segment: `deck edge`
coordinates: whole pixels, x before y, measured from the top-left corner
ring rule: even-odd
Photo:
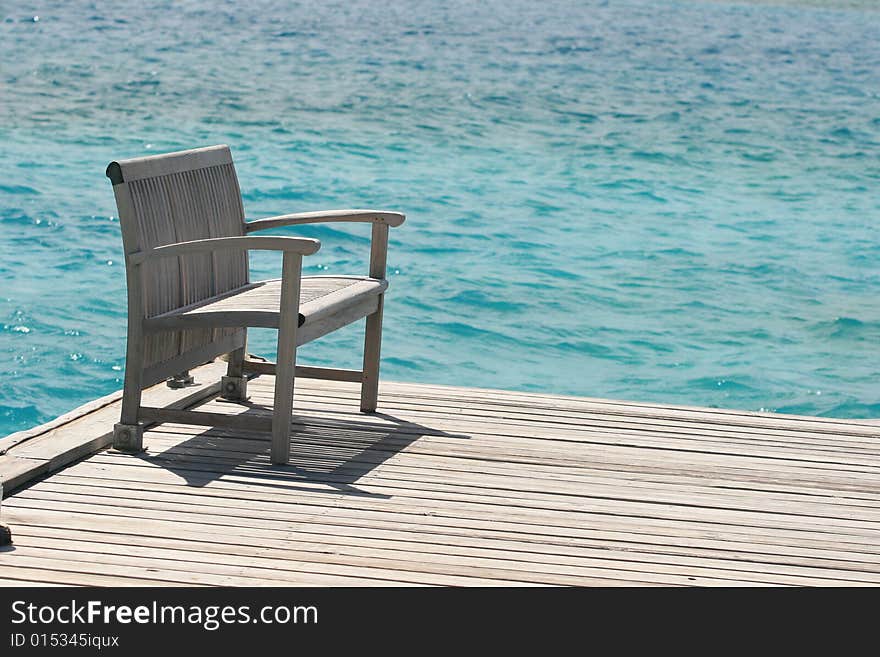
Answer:
[[[0,440],[0,444],[9,439],[15,441],[0,452],[0,482],[3,486],[4,497],[33,480],[61,469],[73,462],[109,447],[112,441],[112,431],[103,433],[97,436],[90,432],[70,432],[73,426],[94,414],[121,404],[122,391],[117,391],[104,397],[90,401],[44,424],[8,436]],[[220,393],[220,377],[226,370],[226,363],[218,360],[199,367],[192,371],[196,386],[179,389],[168,388],[163,382],[146,389],[143,394],[145,402],[172,409],[186,409],[198,404]]]

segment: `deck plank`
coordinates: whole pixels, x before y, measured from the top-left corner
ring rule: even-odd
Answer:
[[[0,552],[0,587],[30,582],[54,585],[523,585],[648,586],[879,585],[880,574],[880,427],[878,423],[387,382],[380,386],[380,413],[371,416],[358,413],[359,387],[346,382],[298,380],[290,466],[269,466],[269,437],[255,432],[164,423],[145,432],[146,455],[88,452],[110,428],[115,409],[102,404],[71,421],[52,424],[47,435],[9,448],[0,465],[23,482],[27,463],[33,463],[32,481],[3,501],[3,519],[14,529],[15,549]],[[254,417],[270,414],[274,378],[262,375],[250,382],[248,406],[213,399],[200,407],[206,411]],[[87,456],[76,463],[54,465],[52,441]]]

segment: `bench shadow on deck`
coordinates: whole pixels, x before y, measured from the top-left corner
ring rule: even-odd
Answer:
[[[468,435],[451,433],[407,421],[386,413],[377,413],[345,420],[336,420],[294,414],[290,463],[286,465],[269,465],[270,439],[265,433],[215,428],[208,429],[160,452],[144,452],[135,456],[177,475],[191,487],[203,487],[213,481],[232,474],[246,475],[250,485],[297,490],[297,481],[327,484],[328,492],[390,500],[390,495],[369,492],[358,489],[355,484],[362,478],[424,436],[469,439]],[[216,401],[245,409],[238,416],[271,417],[271,407],[262,404]],[[374,420],[383,420],[386,424],[379,424]],[[302,490],[314,491],[313,486]],[[232,440],[236,448],[229,448]],[[190,426],[182,431],[193,431]]]

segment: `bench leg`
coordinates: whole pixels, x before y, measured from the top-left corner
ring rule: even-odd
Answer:
[[[279,465],[289,464],[290,450],[290,429],[294,390],[300,286],[301,268],[301,255],[285,252],[282,267],[282,285],[279,312],[280,318],[278,331],[274,410],[272,424],[271,463]]]
[[[379,296],[377,311],[367,317],[364,346],[364,356],[362,372],[361,395],[361,411],[365,413],[374,413],[377,408],[380,356],[382,333],[382,323],[384,299],[384,294]]]
[[[247,379],[244,375],[243,368],[246,355],[246,345],[230,353],[227,370],[227,375],[222,377],[221,384],[221,397],[228,400],[235,401],[245,401],[247,398]]]
[[[287,342],[283,337],[283,332],[279,330],[278,353],[278,362],[276,368],[274,403],[274,411],[272,425],[271,463],[285,465],[289,463],[290,440],[290,426],[292,419],[292,415],[295,375],[295,345],[291,353],[282,355],[282,341]]]
[[[120,422],[114,425],[113,434],[113,447],[118,450],[129,452],[138,452],[143,451],[143,438],[144,428],[138,417],[142,393],[144,344],[142,335],[134,335],[130,332],[128,336],[124,384]]]

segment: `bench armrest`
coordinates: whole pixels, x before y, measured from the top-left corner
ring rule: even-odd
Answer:
[[[334,210],[288,214],[249,222],[245,222],[245,231],[251,232],[286,226],[331,222],[368,222],[387,225],[393,227],[399,226],[405,222],[405,214],[395,212],[360,209],[349,209],[347,210]]]
[[[318,251],[320,247],[320,241],[315,239],[278,236],[236,236],[230,237],[203,239],[170,244],[143,251],[138,251],[127,255],[128,262],[134,265],[139,265],[147,260],[196,253],[207,253],[227,249],[250,250],[266,250],[288,252],[303,255],[310,255]]]

